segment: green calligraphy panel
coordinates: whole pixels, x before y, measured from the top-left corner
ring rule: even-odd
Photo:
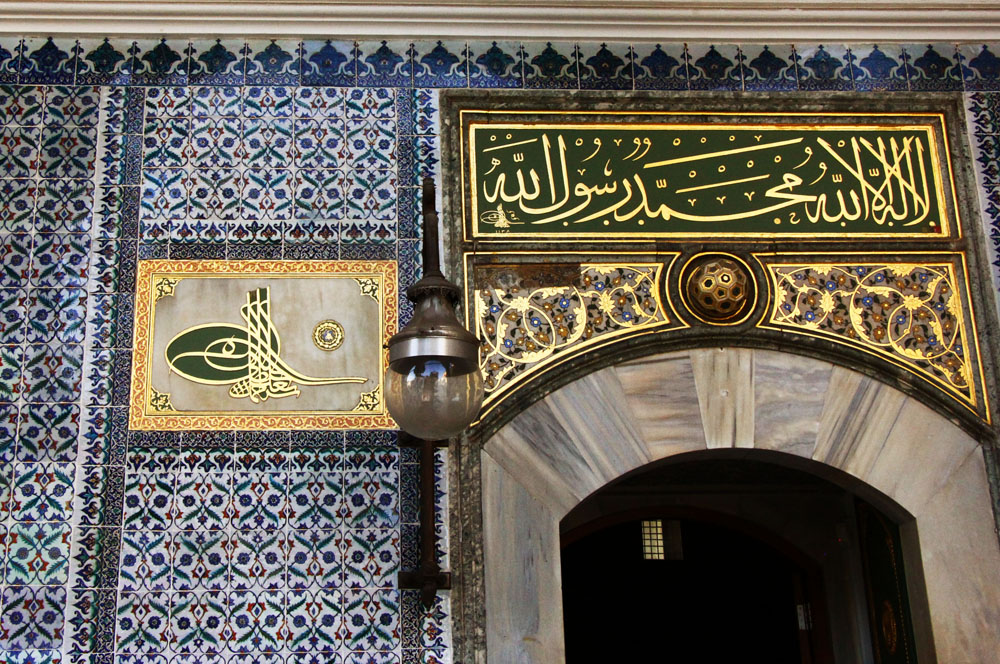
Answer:
[[[931,239],[947,237],[956,226],[950,206],[951,179],[938,116],[892,116],[892,122],[882,122],[878,115],[860,118],[869,124],[822,123],[822,118],[810,124],[751,123],[705,124],[468,123],[463,143],[468,151],[469,221],[474,237],[501,240],[527,239],[567,241],[588,239],[715,236],[784,237],[898,237]]]

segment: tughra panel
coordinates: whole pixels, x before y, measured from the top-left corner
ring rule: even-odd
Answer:
[[[139,262],[130,402],[130,428],[156,430],[394,428],[385,408],[382,382],[388,358],[383,346],[396,329],[396,263],[389,261],[189,261],[155,260]]]

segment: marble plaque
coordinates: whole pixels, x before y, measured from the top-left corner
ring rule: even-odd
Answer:
[[[386,341],[397,330],[397,263],[390,261],[221,261],[141,260],[138,271],[130,400],[130,428],[143,430],[296,429],[395,428],[384,404],[383,378],[387,362]]]

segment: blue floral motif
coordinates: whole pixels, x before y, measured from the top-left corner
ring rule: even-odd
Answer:
[[[913,64],[923,72],[924,76],[930,79],[941,79],[947,77],[947,72],[952,63],[947,59],[942,56],[929,44],[927,49],[923,55],[915,60]]]
[[[757,57],[750,61],[749,66],[758,73],[759,76],[764,79],[772,79],[789,66],[787,62],[773,53],[766,45],[763,50]]]
[[[538,55],[531,59],[531,64],[537,66],[542,77],[556,77],[560,75],[565,67],[570,64],[570,60],[556,51],[549,42],[544,50]]]
[[[143,55],[141,59],[149,63],[150,71],[157,74],[170,74],[174,64],[183,58],[168,46],[164,38],[154,49]]]
[[[970,60],[969,65],[978,71],[982,78],[987,79],[993,79],[1000,78],[1000,59],[991,52],[986,45],[983,45],[981,52],[975,57]]]
[[[871,52],[865,58],[861,59],[859,64],[875,78],[880,79],[886,79],[891,77],[894,69],[898,67],[898,63],[880,50],[876,45]]]
[[[702,70],[707,78],[717,81],[725,77],[728,71],[733,67],[734,63],[730,60],[718,52],[712,44],[707,53],[703,56],[695,61],[695,65]]]
[[[225,72],[229,65],[238,58],[222,45],[221,40],[217,40],[215,45],[198,57],[198,60],[204,63],[208,72],[215,74]]]
[[[336,73],[346,61],[347,57],[336,49],[328,39],[322,48],[317,52],[309,57],[309,61],[313,63],[321,73]]]
[[[254,60],[259,63],[265,72],[270,73],[279,73],[283,71],[286,64],[294,59],[292,55],[288,53],[283,49],[273,40],[264,50],[254,56]],[[312,56],[311,60],[317,62],[317,66],[321,65],[316,59],[328,48],[332,50],[341,60],[335,62],[334,69],[347,58],[331,47],[328,40],[324,49]]]
[[[648,56],[642,59],[640,63],[643,67],[647,69],[654,78],[669,78],[680,64],[678,60],[664,52],[658,43],[653,52]]]
[[[106,38],[100,46],[84,57],[91,62],[96,73],[107,74],[114,73],[118,64],[126,59],[125,56],[120,53],[110,44],[110,40]]]
[[[619,57],[606,48],[606,44],[601,44],[599,51],[593,56],[586,60],[586,64],[593,69],[596,75],[601,78],[610,78],[616,75],[619,70],[625,65],[625,62]]]
[[[46,73],[56,72],[61,67],[63,62],[69,58],[68,54],[57,47],[54,42],[52,37],[49,37],[44,45],[29,56],[31,60],[35,61],[35,66],[39,72]]]
[[[387,76],[393,74],[397,66],[403,62],[403,58],[389,48],[386,41],[381,41],[382,46],[364,60],[373,67],[377,75],[382,76]]]
[[[436,76],[445,76],[449,74],[452,68],[459,62],[459,58],[450,52],[444,47],[442,42],[438,41],[436,46],[427,54],[422,57],[420,61],[424,65]]]
[[[498,77],[504,75],[509,68],[516,60],[497,46],[497,42],[494,41],[489,49],[476,59],[476,63],[486,68],[487,72],[492,75]]]
[[[820,45],[816,53],[804,62],[804,65],[810,69],[818,80],[831,80],[836,77],[838,69],[843,66],[843,62],[830,54]]]

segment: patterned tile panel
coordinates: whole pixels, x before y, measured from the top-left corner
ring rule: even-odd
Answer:
[[[286,39],[64,38],[0,36],[0,649],[9,661],[261,663],[449,661],[451,607],[446,593],[425,613],[413,593],[395,588],[395,571],[415,566],[416,464],[402,462],[385,432],[314,433],[266,440],[228,435],[130,433],[125,426],[132,306],[136,260],[150,257],[311,258],[398,258],[404,288],[419,273],[418,180],[441,169],[437,89],[449,87],[638,90],[966,90],[980,189],[980,204],[1000,295],[1000,167],[997,44],[775,44],[464,41],[429,36],[416,42],[374,39],[362,42]],[[444,474],[439,472],[437,529],[446,543]],[[403,301],[403,323],[413,310]]]
[[[630,90],[634,87],[633,54],[630,43],[603,43],[595,50],[580,51],[579,75],[581,89],[593,89]]]

